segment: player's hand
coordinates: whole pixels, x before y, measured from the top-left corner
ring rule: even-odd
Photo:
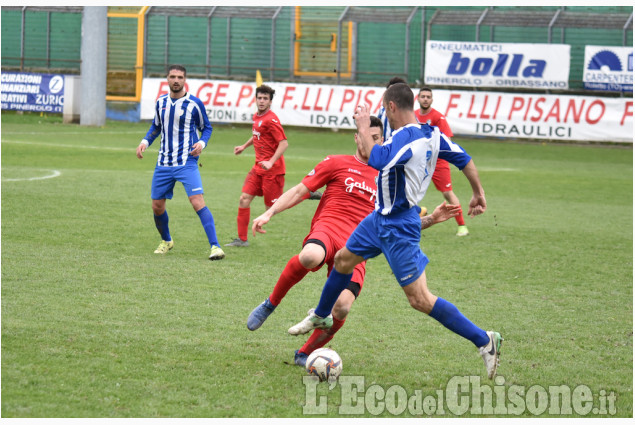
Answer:
[[[268,161],[260,161],[259,164],[264,170],[268,170],[272,168],[273,164],[272,162],[267,160]]]
[[[269,222],[270,217],[265,214],[263,214],[253,220],[252,228],[252,232],[253,236],[256,236],[256,232],[265,234],[267,232],[263,228],[264,225]]]
[[[484,195],[480,195],[474,194],[469,204],[468,216],[473,217],[484,213],[487,207],[486,202]]]
[[[136,154],[137,158],[142,159],[143,157],[143,153],[147,148],[146,144],[144,143],[140,143],[136,150]]]
[[[193,147],[192,151],[190,153],[191,156],[199,156],[201,153],[203,149],[203,143],[201,142],[197,142]]]
[[[355,112],[353,116],[357,129],[366,129],[370,127],[370,113],[368,105],[364,104],[365,105],[358,105],[355,110]]]
[[[237,155],[241,154],[245,149],[245,147],[241,145],[239,146],[235,146],[234,149],[234,154]]]
[[[430,216],[432,217],[434,223],[438,223],[442,222],[459,215],[461,211],[461,206],[459,205],[448,204],[444,201],[441,205],[437,206],[433,212]]]

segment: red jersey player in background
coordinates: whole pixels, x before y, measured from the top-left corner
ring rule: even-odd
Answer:
[[[328,156],[311,171],[300,183],[283,194],[272,207],[253,221],[252,232],[266,233],[263,227],[274,215],[294,206],[306,197],[310,190],[317,190],[326,184],[326,188],[312,220],[309,234],[305,237],[301,252],[290,259],[269,297],[252,311],[246,325],[252,331],[258,329],[279,304],[289,290],[307,275],[309,271],[317,272],[326,262],[329,274],[333,266],[335,253],[345,245],[347,239],[355,228],[374,208],[377,190],[375,180],[378,172],[367,164],[368,159],[357,150],[356,155],[338,155]],[[295,354],[295,363],[304,367],[308,355],[316,349],[324,346],[343,325],[353,302],[359,294],[363,285],[365,274],[365,261],[355,267],[352,279],[347,291],[342,291],[332,310],[333,326],[328,329],[315,329],[307,341]],[[435,223],[444,221],[456,215],[461,207],[444,204],[436,208],[432,216],[422,217],[422,229]],[[383,143],[381,121],[375,117],[371,117],[371,135],[376,144]]]
[[[242,145],[234,147],[234,154],[239,155],[248,147],[253,145],[255,152],[255,163],[245,179],[239,201],[237,220],[238,237],[224,246],[245,247],[249,245],[248,240],[248,229],[250,218],[250,205],[255,196],[263,196],[265,207],[270,208],[283,192],[286,169],[283,154],[289,145],[282,126],[278,117],[270,108],[275,92],[271,87],[263,84],[256,88],[256,96],[257,112],[253,117],[252,136]],[[314,199],[319,199],[319,193],[308,196]]]
[[[437,126],[447,137],[452,138],[453,134],[444,115],[431,107],[433,101],[432,90],[428,87],[422,87],[419,92],[417,99],[420,105],[420,110],[415,109],[415,116],[420,123],[426,123],[433,126]],[[441,192],[448,203],[454,205],[460,205],[460,201],[453,191],[449,163],[442,159],[438,159],[432,180],[436,188]],[[457,236],[465,236],[469,234],[467,227],[464,220],[463,214],[461,212],[455,217],[458,225]]]

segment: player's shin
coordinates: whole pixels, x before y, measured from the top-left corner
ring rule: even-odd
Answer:
[[[282,272],[269,298],[270,302],[276,307],[281,301],[290,289],[297,283],[304,278],[309,271],[300,263],[298,254],[290,259]]]
[[[429,315],[438,321],[447,328],[457,334],[473,342],[477,347],[481,347],[489,342],[489,337],[486,332],[475,325],[468,319],[451,303],[441,298],[437,298],[432,310]]]
[[[217,237],[215,227],[214,219],[212,214],[206,205],[196,213],[198,214],[210,244],[210,246],[220,246]]]
[[[320,317],[326,317],[330,314],[332,309],[340,294],[349,284],[352,277],[352,273],[348,274],[343,274],[339,272],[334,268],[328,278],[324,286],[318,306],[315,310],[315,314]]]
[[[169,230],[169,218],[166,210],[160,215],[154,215],[155,226],[160,234],[162,239],[166,241],[171,241],[171,238]]]
[[[248,237],[248,230],[250,218],[250,207],[244,208],[240,208],[239,206],[238,210],[237,221],[237,225],[238,237],[243,241],[247,241]]]
[[[331,328],[325,329],[315,329],[307,341],[302,347],[299,351],[306,354],[311,354],[315,350],[319,348],[323,347],[332,340],[335,334],[344,324],[346,319],[341,320],[333,317],[333,324]]]

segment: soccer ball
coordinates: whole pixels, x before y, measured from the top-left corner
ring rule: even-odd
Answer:
[[[337,380],[342,371],[342,361],[339,355],[333,350],[329,348],[319,348],[314,351],[308,356],[305,368],[309,375],[318,377],[321,382],[326,381],[333,382]]]

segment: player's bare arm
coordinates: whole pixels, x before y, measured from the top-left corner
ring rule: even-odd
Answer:
[[[473,191],[473,195],[470,201],[468,213],[471,217],[484,213],[486,209],[486,201],[484,191],[479,178],[478,171],[472,159],[471,161],[466,165],[462,171],[470,183]]]
[[[461,205],[456,205],[448,204],[444,201],[443,203],[436,207],[432,214],[425,216],[421,217],[421,229],[423,230],[428,228],[435,224],[440,223],[456,216],[461,212]]]
[[[260,162],[261,167],[266,170],[269,170],[273,165],[284,153],[288,147],[288,142],[286,139],[279,142],[278,147],[276,151],[272,157],[268,160]]]
[[[263,228],[264,225],[269,222],[272,216],[296,205],[302,201],[310,191],[302,182],[298,184],[281,195],[272,206],[261,215],[253,220],[252,229],[252,233],[255,237],[256,232],[261,233],[267,233]]]
[[[241,154],[246,148],[252,145],[253,145],[253,136],[242,145],[236,146],[234,148],[234,154],[237,155]]]

